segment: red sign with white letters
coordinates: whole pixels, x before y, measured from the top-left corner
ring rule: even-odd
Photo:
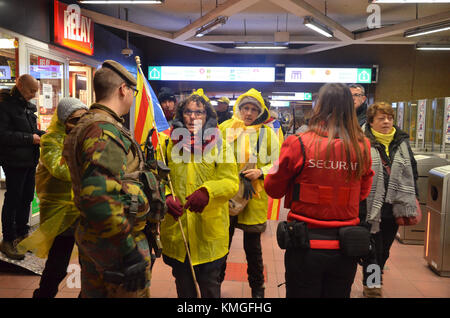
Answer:
[[[93,55],[94,51],[94,25],[91,19],[81,15],[81,11],[79,6],[75,4],[68,5],[55,0],[54,1],[54,42],[61,45],[76,51],[89,55]]]

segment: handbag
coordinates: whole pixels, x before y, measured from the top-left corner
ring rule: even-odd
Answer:
[[[396,218],[396,222],[398,225],[405,226],[411,226],[416,225],[420,223],[422,218],[422,213],[421,209],[420,204],[417,198],[416,199],[416,216],[410,217],[404,217]]]

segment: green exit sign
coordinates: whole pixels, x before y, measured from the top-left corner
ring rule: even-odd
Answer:
[[[372,69],[368,68],[358,68],[357,71],[357,83],[371,83],[372,75]]]

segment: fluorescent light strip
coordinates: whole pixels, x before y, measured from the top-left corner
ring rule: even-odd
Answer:
[[[422,31],[421,33],[419,28],[418,33],[414,33],[408,34],[408,31],[406,32],[405,33],[405,37],[412,37],[419,36],[432,33],[439,32],[443,31],[450,30],[450,26],[445,26],[445,27],[433,29],[434,30],[426,30]],[[409,32],[413,32],[414,31],[410,31]]]
[[[278,50],[282,49],[286,49],[289,47],[285,46],[249,46],[239,45],[234,48],[239,49],[270,49],[268,50],[273,49]]]
[[[1,38],[0,41],[0,48],[3,49],[15,49],[14,42],[16,40],[12,39]]]
[[[93,1],[87,0],[80,0],[79,3],[92,4],[160,4],[163,2],[160,0],[112,0],[111,1],[105,0],[91,0]]]
[[[450,46],[445,47],[441,47],[435,46],[437,47],[416,47],[417,50],[424,50],[428,51],[441,50],[450,50]]]
[[[400,4],[419,3],[450,3],[450,0],[372,0],[372,3],[396,3]]]
[[[324,30],[323,30],[315,25],[310,23],[305,23],[305,27],[306,26],[311,29],[327,37],[332,37],[333,35],[328,32],[327,32]]]

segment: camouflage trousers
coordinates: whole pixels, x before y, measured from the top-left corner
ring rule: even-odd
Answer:
[[[102,275],[103,269],[107,269],[115,268],[120,261],[118,251],[111,248],[105,248],[108,244],[104,242],[100,244],[91,240],[86,239],[82,229],[79,226],[76,233],[76,240],[79,251],[79,260],[81,268],[81,298],[150,298],[150,289],[151,271],[150,266],[151,262],[150,257],[150,252],[147,240],[144,234],[140,233],[134,237],[138,249],[148,263],[147,270],[147,282],[145,288],[132,292],[127,291],[120,285],[104,282]],[[111,256],[114,260],[111,265]],[[117,255],[116,259],[113,255]]]

